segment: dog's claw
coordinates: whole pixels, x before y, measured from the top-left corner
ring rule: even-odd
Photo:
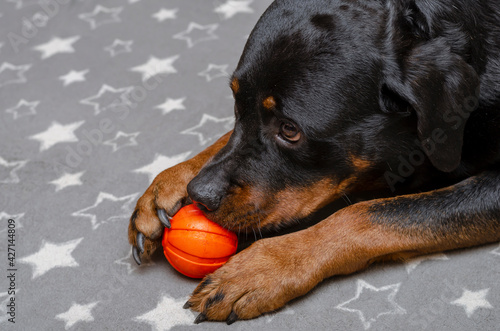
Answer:
[[[144,253],[144,249],[145,237],[142,233],[138,232],[136,238],[136,243],[137,247],[140,251],[141,255],[142,254]]]
[[[183,309],[188,309],[192,307],[192,303],[189,301],[188,301],[183,305]]]
[[[145,253],[144,252],[144,249],[145,237],[142,233],[138,232],[136,238],[136,246],[133,247],[132,251],[134,260],[135,260],[138,265],[141,265],[141,254]]]
[[[226,321],[227,325],[231,325],[232,324],[238,320],[238,316],[233,310],[228,317]]]
[[[134,257],[135,262],[139,265],[141,265],[141,259],[139,251],[137,248],[138,247],[133,246],[135,247],[132,247],[133,259]]]
[[[196,318],[194,322],[194,324],[198,324],[204,322],[208,320],[207,316],[204,313],[200,313]]]
[[[158,209],[157,212],[159,218],[161,222],[165,227],[169,229],[171,228],[170,217],[169,217],[164,209]]]

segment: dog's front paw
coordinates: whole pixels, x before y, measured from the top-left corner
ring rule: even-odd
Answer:
[[[273,311],[284,306],[288,301],[309,291],[320,280],[315,280],[313,274],[303,268],[303,263],[295,265],[301,257],[297,256],[291,256],[282,237],[259,240],[248,248],[234,256],[223,266],[213,273],[205,277],[195,290],[189,300],[184,307],[200,312],[194,323],[199,323],[207,320],[226,321],[229,325],[240,319],[249,319],[254,318],[264,313]],[[296,251],[297,254],[302,255],[300,252]]]
[[[195,175],[195,171],[185,162],[163,171],[155,178],[153,182],[143,195],[139,199],[135,209],[130,220],[128,231],[128,237],[133,250],[133,257],[138,264],[141,264],[141,257],[151,255],[155,250],[161,246],[161,240],[164,227],[170,227],[170,219],[182,206],[188,203],[187,185]]]

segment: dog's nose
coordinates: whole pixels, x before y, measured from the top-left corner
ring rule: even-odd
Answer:
[[[197,204],[201,209],[205,209],[209,211],[214,211],[218,209],[220,205],[221,200],[224,193],[224,190],[221,184],[211,180],[209,181],[205,179],[206,177],[197,176],[188,184],[187,189],[189,195],[193,203]]]

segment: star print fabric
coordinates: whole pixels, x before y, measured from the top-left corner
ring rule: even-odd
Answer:
[[[138,267],[133,260],[126,233],[130,215],[137,200],[158,173],[193,156],[233,127],[234,121],[232,98],[228,83],[251,29],[271,1],[267,0],[111,0],[107,1],[57,0],[7,0],[0,3],[0,330],[196,330],[193,313],[181,307],[198,283],[178,274],[160,253]],[[377,266],[361,274],[326,281],[313,293],[288,305],[279,312],[234,325],[238,330],[289,330],[331,329],[334,324],[338,330],[399,330],[403,324],[407,330],[435,330],[444,325],[454,330],[493,330],[500,322],[500,287],[497,280],[500,269],[500,246],[474,249],[462,255],[449,253],[390,266]],[[8,304],[13,296],[8,292],[7,265],[8,219],[15,220],[16,238],[16,324],[9,322]],[[203,330],[219,330],[220,324],[208,323]]]

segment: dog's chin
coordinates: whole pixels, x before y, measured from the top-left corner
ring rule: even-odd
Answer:
[[[318,183],[311,189],[307,190],[300,188],[290,188],[269,194],[265,194],[266,191],[255,187],[241,187],[231,190],[222,200],[218,209],[213,211],[207,210],[204,211],[207,218],[232,231],[240,233],[271,229],[280,229],[297,220],[303,219],[316,211],[323,206],[341,196],[337,190],[331,190],[331,182],[326,180]]]
[[[231,231],[240,234],[251,233],[249,234],[257,233],[258,236],[262,232],[277,230],[284,228],[307,216],[309,210],[306,212],[294,210],[285,204],[276,204],[268,203],[259,208],[253,203],[236,205],[231,203],[223,204],[215,211],[204,211],[205,216],[212,221]]]
[[[244,206],[240,205],[235,207],[236,206],[229,204],[223,204],[217,211],[204,211],[205,216],[212,221],[231,231],[238,233],[243,233],[257,231],[270,226],[272,224],[278,221],[270,219],[270,213],[250,205]]]

